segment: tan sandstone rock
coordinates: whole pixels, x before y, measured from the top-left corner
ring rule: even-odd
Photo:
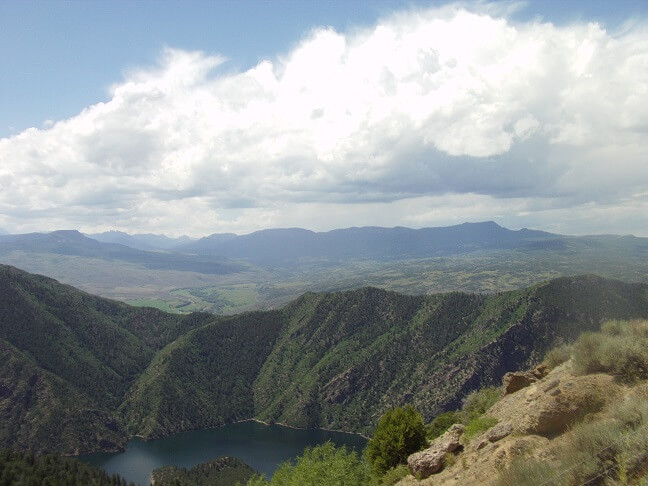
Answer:
[[[461,441],[461,437],[464,431],[464,426],[460,424],[454,424],[441,436],[433,441],[429,448],[413,454],[409,456],[407,461],[411,474],[417,477],[426,478],[442,469],[444,464],[444,456],[448,453],[452,452],[462,446]]]
[[[571,425],[587,414],[599,411],[610,397],[620,390],[610,375],[602,374],[595,374],[583,376],[575,376],[568,372],[559,370],[542,380],[516,392],[506,395],[489,410],[488,414],[496,418],[501,422],[507,421],[514,424],[514,433],[533,434],[549,437],[562,433]]]

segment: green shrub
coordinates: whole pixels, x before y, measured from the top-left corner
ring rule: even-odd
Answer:
[[[487,416],[482,416],[474,418],[466,425],[463,436],[468,440],[474,437],[487,430],[493,426],[497,424],[497,420],[493,417]]]
[[[485,387],[471,393],[464,399],[461,411],[459,415],[462,423],[466,424],[485,413],[492,405],[498,401],[501,395],[500,389],[495,387]]]
[[[257,474],[255,475],[254,475],[247,481],[246,486],[264,486],[269,485],[269,483],[263,475]],[[238,486],[238,483],[237,485],[234,486]]]
[[[422,417],[412,406],[408,406],[387,411],[381,418],[372,437],[369,442],[366,449],[367,459],[376,471],[382,474],[395,467],[406,462],[407,457],[411,454],[420,450],[426,446],[425,428]]]
[[[453,411],[445,412],[438,415],[433,419],[431,423],[427,425],[426,432],[428,440],[433,440],[440,436],[454,424],[460,422],[460,418],[457,412]]]
[[[266,484],[275,486],[332,485],[330,486],[364,485],[373,483],[373,476],[368,464],[361,459],[355,452],[344,447],[336,448],[330,441],[322,445],[311,448],[306,448],[301,456],[297,458],[294,464],[289,462],[281,465],[275,472],[269,483],[263,483],[262,478],[256,477],[252,482],[248,482],[249,486],[259,486]]]
[[[405,465],[400,465],[387,471],[381,479],[380,484],[382,486],[391,486],[395,484],[405,477],[410,474],[409,468]]]

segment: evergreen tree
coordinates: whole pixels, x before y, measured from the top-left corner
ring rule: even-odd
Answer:
[[[367,458],[377,472],[381,474],[399,465],[405,463],[409,455],[422,449],[427,444],[425,427],[422,417],[410,404],[405,407],[392,409],[388,411],[382,416],[366,449]]]

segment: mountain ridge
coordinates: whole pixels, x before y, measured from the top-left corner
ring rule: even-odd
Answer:
[[[528,240],[549,239],[561,236],[541,231],[524,229],[515,231],[503,227],[492,221],[476,223],[466,223],[452,226],[415,229],[402,227],[386,228],[373,226],[336,229],[325,232],[316,232],[300,228],[282,228],[261,230],[252,233],[214,241],[211,236],[176,247],[178,251],[245,259],[258,264],[283,262],[303,258],[330,258],[343,260],[353,258],[369,259],[374,258],[391,260],[459,253],[475,248],[513,247]]]
[[[59,230],[48,233],[32,233],[16,235],[0,235],[0,255],[5,255],[15,251],[30,253],[44,253],[91,258],[98,258],[110,261],[120,261],[138,264],[150,269],[181,270],[209,274],[224,274],[237,272],[243,269],[241,265],[222,259],[203,259],[185,255],[144,250],[134,248],[118,243],[104,243],[88,237],[76,230]]]
[[[648,239],[623,236],[571,237],[524,229],[512,231],[491,222],[459,224],[451,227],[421,229],[368,227],[343,229],[320,233],[299,229],[269,230],[248,235],[217,234],[193,244],[205,245],[207,250],[183,254],[179,250],[140,250],[122,245],[102,243],[69,231],[40,234],[0,236],[0,262],[51,276],[93,293],[139,305],[149,305],[173,312],[209,311],[230,315],[241,311],[278,308],[307,291],[333,291],[372,285],[412,295],[429,294],[454,290],[489,293],[526,287],[552,278],[590,272],[627,281],[648,281]]]
[[[50,278],[28,274],[12,267],[0,266],[0,351],[4,357],[0,369],[0,446],[70,453],[120,449],[129,436],[160,437],[185,430],[209,427],[244,419],[256,419],[299,427],[320,427],[368,434],[385,409],[411,402],[429,419],[440,412],[455,407],[469,391],[499,382],[505,372],[524,368],[536,361],[558,340],[570,340],[583,330],[595,330],[603,319],[648,317],[648,284],[627,284],[594,276],[559,278],[521,290],[489,295],[452,292],[427,296],[410,296],[371,287],[328,293],[307,293],[279,310],[249,312],[227,317],[207,314],[173,315],[149,308],[137,308],[84,293]]]
[[[12,267],[0,265],[0,367],[0,416],[4,425],[0,430],[0,446],[9,446],[41,452],[52,451],[69,454],[98,450],[114,450],[123,447],[128,437],[114,411],[131,383],[148,364],[157,350],[206,318],[214,319],[212,315],[174,316],[149,308],[135,308],[122,303],[93,296],[43,276],[28,274]]]
[[[159,234],[148,233],[142,234],[130,234],[120,231],[113,230],[100,233],[85,233],[84,235],[95,240],[106,243],[116,243],[142,250],[172,250],[175,246],[193,241],[194,239],[185,235],[174,238]]]

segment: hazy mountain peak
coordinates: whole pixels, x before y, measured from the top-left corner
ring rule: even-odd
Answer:
[[[77,230],[56,230],[49,233],[49,235],[56,236],[62,236],[70,239],[81,240],[89,239]]]
[[[111,230],[105,232],[93,234],[86,234],[86,236],[103,243],[115,243],[141,250],[173,250],[176,246],[194,241],[189,236],[183,236],[175,238],[160,234],[149,233],[141,234],[131,234],[116,230]]]

